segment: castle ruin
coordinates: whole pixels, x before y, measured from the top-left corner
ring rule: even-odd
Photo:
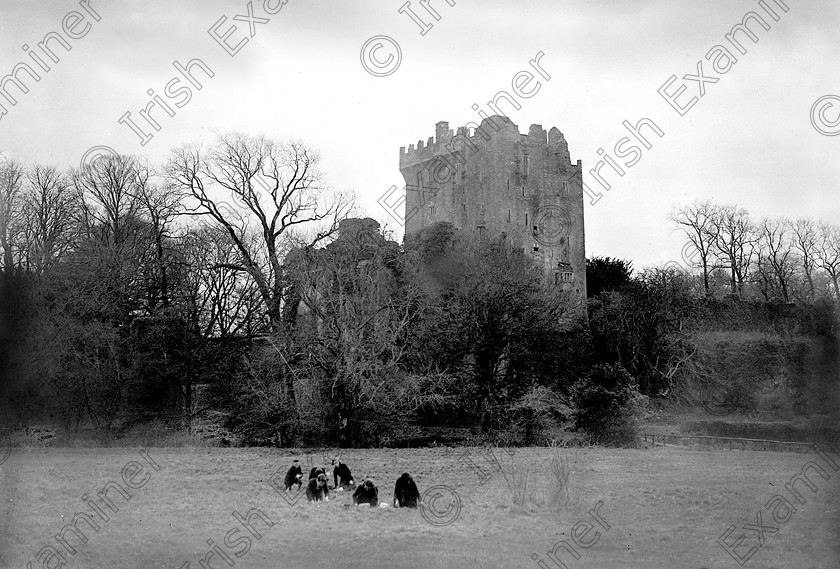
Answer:
[[[527,135],[520,134],[519,129],[507,116],[486,117],[480,125],[459,127],[454,134],[447,121],[436,123],[436,137],[400,149],[400,170],[406,182],[405,231],[407,236],[437,222],[450,222],[461,231],[470,232],[480,239],[503,235],[542,266],[558,285],[585,301],[586,293],[582,163],[572,164],[566,140],[556,127],[547,132],[539,125],[531,125]]]

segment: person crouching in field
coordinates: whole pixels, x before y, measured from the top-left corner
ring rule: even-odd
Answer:
[[[297,485],[298,492],[302,487],[302,470],[300,465],[298,459],[295,459],[292,465],[287,472],[284,481],[284,488],[288,493],[293,485]]]
[[[420,499],[419,491],[410,473],[404,472],[397,480],[395,485],[393,501],[394,501],[394,507],[401,507],[416,508]]]
[[[334,467],[333,471],[334,479],[334,487],[339,491],[345,489],[354,488],[354,483],[350,469],[345,463],[341,462],[339,458],[336,458],[331,461]]]
[[[308,501],[312,502],[325,501],[329,501],[329,491],[326,474],[320,472],[316,477],[309,480],[306,492]]]
[[[378,496],[378,490],[371,479],[367,479],[364,483],[356,488],[353,495],[353,500],[354,504],[359,505],[368,504],[372,507],[376,507],[379,505]]]

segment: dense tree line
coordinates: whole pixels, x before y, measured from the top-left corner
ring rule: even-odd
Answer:
[[[587,260],[589,299],[585,307],[503,238],[476,240],[446,223],[430,226],[401,245],[386,239],[375,220],[352,218],[353,199],[324,185],[316,153],[302,143],[226,134],[207,148],[191,144],[174,150],[166,164],[156,169],[131,156],[104,157],[78,171],[0,161],[0,393],[3,417],[19,422],[60,419],[70,431],[84,426],[115,434],[154,419],[177,429],[190,429],[197,419],[215,413],[242,444],[376,445],[471,439],[528,445],[570,435],[617,441],[631,440],[633,411],[646,397],[667,394],[690,351],[683,334],[686,324],[701,318],[724,273],[735,295],[785,300],[829,296],[837,291],[836,228],[811,222],[752,224],[744,211],[697,203],[674,214],[703,259],[698,276],[674,269],[647,269],[635,275],[629,262],[605,257]]]
[[[350,202],[341,194],[336,199],[321,184],[317,155],[300,142],[281,143],[261,138],[227,134],[206,149],[193,145],[176,149],[165,166],[156,170],[131,156],[104,157],[80,169],[65,171],[42,165],[24,166],[8,159],[0,162],[0,251],[2,255],[3,322],[2,369],[5,408],[22,418],[56,414],[69,426],[89,421],[105,429],[118,429],[153,415],[189,424],[197,411],[194,388],[234,369],[245,348],[234,340],[284,332],[280,312],[288,279],[282,262],[287,252],[300,243],[314,245],[331,236]]]

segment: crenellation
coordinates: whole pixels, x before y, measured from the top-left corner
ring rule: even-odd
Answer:
[[[529,129],[528,136],[529,139],[533,139],[543,144],[547,144],[546,131],[542,127],[542,125],[532,124]]]
[[[445,142],[451,139],[453,135],[452,131],[449,128],[449,123],[445,121],[441,121],[436,124],[436,134],[435,139],[438,143]]]
[[[442,121],[436,125],[436,137],[430,137],[426,142],[418,141],[416,148],[411,144],[406,152],[400,152],[400,165],[420,163],[441,156],[453,154],[457,157],[477,150],[494,141],[495,137],[500,136],[513,135],[527,139],[529,135],[521,135],[516,125],[508,117],[494,116],[483,119],[480,125],[473,122],[459,128],[454,132],[448,128],[449,122]]]

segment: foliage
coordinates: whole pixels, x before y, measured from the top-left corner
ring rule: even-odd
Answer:
[[[812,396],[825,387],[826,370],[836,369],[838,276],[840,272],[840,229],[814,220],[752,220],[745,209],[704,202],[678,209],[673,218],[703,260],[686,269],[650,268],[635,273],[629,261],[600,256],[587,260],[588,304],[585,308],[503,235],[486,241],[446,223],[432,224],[400,244],[386,239],[375,220],[347,218],[353,200],[324,186],[317,153],[303,143],[232,134],[220,136],[206,149],[197,144],[176,149],[162,172],[131,156],[111,156],[68,172],[49,166],[0,161],[0,414],[11,422],[55,421],[71,432],[93,427],[106,438],[133,432],[145,425],[192,430],[197,421],[220,414],[242,444],[361,446],[472,439],[532,445],[574,438],[624,444],[632,439],[632,412],[647,396],[668,397],[679,386],[682,398],[710,388],[740,410],[754,410],[761,402],[759,375],[781,376],[795,412],[824,411],[831,405]],[[708,340],[712,331],[740,336],[717,343]],[[819,350],[798,336],[820,337]],[[767,336],[761,342],[746,336],[758,332]]]
[[[436,279],[436,285],[425,288],[427,307],[418,323],[418,332],[412,347],[414,357],[412,363],[419,370],[442,370],[454,375],[461,380],[461,398],[464,403],[464,420],[477,422],[482,429],[499,428],[509,422],[507,407],[521,398],[535,385],[555,386],[557,377],[562,374],[562,356],[556,348],[557,341],[570,325],[571,309],[569,300],[561,290],[545,283],[543,272],[519,251],[512,248],[504,240],[484,242],[470,241],[462,238],[440,258],[432,259],[435,267],[448,266],[445,278]]]
[[[634,411],[632,404],[636,396],[635,379],[619,364],[597,364],[590,371],[575,387],[573,398],[577,409],[576,425],[580,429],[590,434],[594,442],[616,444],[630,444],[636,439],[633,427]]]
[[[631,262],[615,258],[594,256],[586,259],[586,272],[587,296],[591,298],[596,297],[604,292],[619,290],[630,283],[633,271]]]
[[[678,273],[671,270],[656,270],[646,272],[619,291],[608,292],[590,302],[589,312],[596,359],[601,362],[619,363],[638,380],[639,391],[646,395],[654,395],[669,389],[673,369],[684,356],[685,349],[681,331],[693,305],[692,299],[687,296]]]

